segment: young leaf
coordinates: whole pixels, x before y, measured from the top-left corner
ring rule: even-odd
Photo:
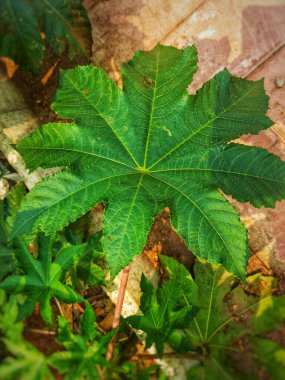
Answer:
[[[90,304],[86,303],[85,311],[84,312],[82,317],[81,328],[82,336],[88,341],[90,341],[94,339],[96,334],[95,327],[95,314]]]
[[[0,374],[1,379],[30,380],[52,380],[54,378],[48,367],[45,356],[37,350],[23,338],[22,333],[24,326],[22,322],[17,322],[18,310],[18,303],[16,299],[17,296],[10,296],[8,303],[4,290],[0,290],[0,325],[1,339],[5,346],[5,349],[13,356],[6,357],[0,364]]]
[[[94,263],[96,258],[102,258],[103,254],[103,250],[101,242],[102,232],[100,231],[93,236],[89,239],[84,252],[80,257],[76,266],[76,273],[78,277],[84,281],[87,285],[93,286],[106,285],[105,274],[101,266]]]
[[[0,288],[10,293],[22,293],[27,295],[26,301],[20,308],[18,319],[24,319],[32,313],[36,303],[40,302],[40,311],[43,318],[47,323],[52,323],[52,311],[50,301],[51,297],[56,297],[66,303],[82,302],[83,300],[81,296],[59,280],[62,276],[76,261],[79,256],[83,253],[85,246],[71,246],[63,249],[57,254],[55,259],[52,262],[52,252],[51,252],[53,241],[52,237],[46,237],[42,235],[39,238],[39,255],[38,259],[33,258],[29,252],[27,247],[23,242],[19,242],[20,246],[16,251],[16,255],[19,262],[25,273],[24,275],[12,275],[7,278],[0,284]]]
[[[84,335],[75,335],[70,330],[69,323],[62,317],[58,317],[59,329],[58,342],[64,346],[67,351],[55,352],[49,359],[49,364],[57,369],[61,373],[66,374],[65,379],[68,380],[75,380],[83,378],[90,380],[100,378],[98,372],[97,366],[108,366],[108,363],[105,358],[108,344],[116,332],[116,330],[112,331],[104,336],[100,336],[100,340],[94,340],[94,336],[93,331],[90,336],[90,330],[86,330],[87,326],[80,326]],[[91,317],[92,309],[86,309],[84,314],[86,319],[94,320],[95,316]],[[88,321],[83,319],[83,325]]]
[[[17,322],[18,312],[18,304],[15,296],[10,296],[8,303],[6,294],[1,288],[0,293],[0,328],[1,336],[5,336],[9,340],[15,343],[19,342],[22,338],[22,334],[23,326],[21,322]]]
[[[24,0],[2,0],[0,4],[0,57],[9,57],[26,69],[34,73],[37,72],[41,64],[43,57],[43,53],[44,43],[41,37],[35,13],[30,3]]]
[[[197,290],[194,282],[190,274],[186,269],[178,268],[183,275],[183,278],[178,280],[175,276],[157,290],[153,286],[143,275],[141,281],[141,289],[143,293],[140,306],[143,316],[129,316],[126,320],[133,328],[142,330],[147,333],[146,348],[150,347],[154,342],[159,356],[162,356],[165,342],[170,340],[171,336],[176,329],[185,327],[189,324],[189,320],[194,311],[191,304],[189,305],[187,298],[182,297],[186,288],[193,297],[194,303],[197,303]],[[173,270],[182,264],[176,264],[174,259],[164,257],[163,261]],[[187,277],[185,275],[187,271]]]
[[[175,260],[170,257],[164,255],[160,255],[159,258],[163,265],[165,272],[169,275],[170,279],[168,281],[164,286],[165,291],[167,292],[169,287],[171,294],[174,290],[173,298],[178,305],[182,307],[186,306],[189,307],[196,306],[199,304],[198,297],[198,288],[193,280],[191,275],[184,265]]]
[[[217,74],[194,95],[188,95],[186,90],[197,68],[197,55],[195,47],[188,47],[183,50],[158,45],[151,52],[137,52],[132,60],[123,66],[123,91],[119,90],[101,69],[90,66],[80,67],[62,72],[59,89],[52,107],[62,119],[73,119],[74,123],[55,123],[47,124],[17,145],[29,168],[33,169],[40,165],[44,167],[65,166],[63,170],[39,183],[27,197],[15,223],[14,234],[26,233],[32,229],[50,233],[63,227],[83,214],[94,205],[103,200],[108,206],[104,216],[104,230],[103,247],[109,260],[112,278],[131,261],[134,255],[140,253],[144,245],[154,217],[167,205],[170,209],[172,223],[194,254],[212,263],[221,263],[236,276],[244,280],[249,251],[246,231],[236,211],[220,193],[218,188],[242,201],[250,201],[256,206],[272,207],[275,201],[285,197],[285,164],[277,157],[260,148],[228,143],[246,133],[257,133],[261,130],[269,127],[273,124],[265,115],[268,105],[268,97],[264,94],[263,81],[252,82],[234,77],[226,70]]]
[[[3,339],[6,347],[14,357],[9,357],[4,360],[0,367],[1,374],[1,378],[6,380],[10,379],[21,380],[53,380],[54,378],[49,368],[47,363],[47,359],[44,354],[35,349],[32,345],[25,341],[18,343],[16,343],[6,339]]]

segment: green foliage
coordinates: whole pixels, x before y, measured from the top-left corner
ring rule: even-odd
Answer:
[[[4,202],[0,202],[0,258],[1,262],[0,269],[0,280],[2,280],[7,274],[7,273],[11,272],[15,265],[15,258],[14,251],[11,245],[8,241],[8,235],[7,226],[5,218]]]
[[[30,253],[27,246],[24,242],[20,241],[15,253],[20,264],[25,274],[20,275],[12,275],[8,277],[0,284],[0,288],[10,293],[22,293],[27,295],[26,301],[20,308],[18,319],[23,319],[30,315],[33,311],[36,303],[39,302],[40,306],[40,311],[43,318],[47,323],[52,323],[52,311],[50,301],[51,297],[56,297],[66,303],[82,302],[83,298],[68,286],[61,282],[62,275],[72,267],[76,262],[78,258],[84,251],[85,245],[71,246],[64,247],[57,253],[55,259],[52,261],[52,248],[54,241],[53,236],[47,237],[42,234],[38,238],[39,246],[39,255],[36,260]]]
[[[19,209],[23,200],[25,193],[25,189],[24,184],[20,183],[11,189],[7,197],[2,201],[0,201],[0,259],[1,263],[0,268],[0,281],[9,273],[13,270],[16,264],[15,251],[13,243],[11,240],[11,232],[17,212]]]
[[[58,343],[62,345],[65,351],[59,351],[47,356],[38,351],[33,345],[23,338],[22,334],[23,326],[22,322],[16,322],[18,312],[16,300],[14,296],[10,297],[10,306],[6,301],[6,296],[3,290],[0,290],[0,330],[7,353],[9,352],[11,356],[6,356],[0,366],[1,379],[28,380],[55,380],[51,368],[64,375],[64,379],[69,380],[87,379],[85,380],[101,379],[103,374],[105,380],[127,379],[150,380],[155,374],[157,379],[163,380],[167,379],[160,374],[159,366],[152,366],[142,369],[134,363],[128,362],[124,362],[119,365],[112,363],[106,361],[105,357],[108,344],[117,331],[113,331],[105,335],[101,334],[97,329],[94,312],[90,305],[87,302],[82,318],[80,326],[80,331],[77,335],[71,331],[68,321],[61,317],[58,318],[59,327],[58,330]]]
[[[0,4],[0,56],[9,57],[29,71],[36,73],[39,69],[43,59],[44,51],[44,43],[40,32],[44,32],[46,40],[53,48],[58,56],[68,49],[69,58],[73,58],[78,53],[86,55],[86,51],[90,50],[89,34],[90,32],[90,25],[86,11],[81,4],[81,0],[45,0],[39,1],[35,0],[31,1],[25,0],[2,0]]]
[[[164,290],[166,293],[169,292],[177,304],[177,306],[184,307],[188,307],[197,306],[199,302],[198,299],[198,289],[195,283],[194,283],[191,275],[184,265],[180,264],[179,262],[168,256],[160,255],[159,257],[160,261],[163,265],[165,273],[170,277],[166,284],[164,284]]]
[[[92,236],[89,239],[85,249],[83,255],[81,255],[76,266],[76,273],[78,278],[84,281],[84,283],[91,286],[106,285],[105,274],[102,266],[104,266],[104,255],[102,246],[101,241],[102,233],[101,231]],[[101,266],[98,265],[94,262],[97,262],[101,264]]]
[[[107,368],[105,372],[105,380],[119,380],[123,379],[138,380],[151,380],[155,379],[160,380],[166,380],[168,379],[165,374],[161,373],[161,368],[157,365],[152,365],[146,368],[142,368],[134,363],[130,362],[125,362],[117,366],[113,365],[111,368]]]
[[[285,350],[284,346],[281,346],[274,342],[268,339],[255,338],[251,340],[251,341],[259,363],[266,368],[274,380],[283,380],[285,373]]]
[[[236,144],[229,142],[246,133],[255,134],[273,124],[265,115],[268,105],[268,97],[264,94],[263,81],[253,82],[231,76],[227,70],[218,73],[194,95],[187,95],[187,88],[197,68],[197,54],[194,45],[181,50],[171,47],[156,46],[151,52],[137,52],[132,60],[122,66],[123,90],[118,89],[102,69],[90,66],[76,68],[62,72],[58,91],[52,107],[59,117],[75,121],[67,123],[49,123],[19,143],[18,148],[30,169],[34,169],[40,165],[44,167],[65,166],[63,170],[39,183],[28,195],[16,221],[14,235],[40,230],[49,234],[66,226],[99,202],[104,201],[107,206],[103,221],[104,229],[103,244],[113,277],[132,260],[133,256],[140,253],[144,245],[154,217],[166,206],[170,208],[172,224],[194,254],[212,263],[220,263],[240,279],[245,279],[247,260],[249,254],[246,231],[236,211],[221,194],[218,188],[242,202],[250,201],[254,206],[274,207],[275,201],[285,196],[285,164],[277,157],[260,148]]]
[[[106,285],[106,281],[105,278],[107,270],[106,258],[103,249],[101,241],[102,235],[102,231],[99,231],[93,234],[91,229],[92,223],[89,213],[80,218],[70,225],[58,236],[60,241],[64,245],[67,243],[74,245],[86,244],[83,254],[79,258],[75,266],[71,271],[71,277],[74,287],[81,289],[83,289],[82,282],[83,281],[85,285],[93,286]]]
[[[259,379],[258,373],[261,367],[276,379],[284,378],[285,370],[284,349],[275,342],[264,338],[264,334],[274,331],[284,324],[285,318],[285,295],[279,296],[273,296],[272,291],[276,286],[276,279],[272,277],[267,277],[257,274],[248,278],[246,288],[236,285],[235,277],[220,266],[214,266],[198,261],[195,265],[195,283],[186,268],[174,260],[161,255],[161,260],[164,266],[165,271],[171,278],[156,290],[143,276],[142,281],[142,287],[141,310],[143,315],[129,317],[125,320],[134,328],[144,331],[147,335],[146,348],[155,343],[158,355],[162,356],[164,343],[168,342],[176,352],[186,352],[190,351],[193,357],[197,356],[198,363],[189,370],[188,378],[192,380],[213,379]],[[187,317],[175,320],[175,315],[182,311],[188,313]],[[248,363],[242,366],[242,362]]]
[[[86,51],[90,50],[90,43],[88,43],[88,36],[86,36],[86,32],[90,32],[90,26],[87,14],[84,8],[81,4],[81,0],[43,0],[41,1],[34,1],[34,8],[42,23],[42,28],[45,32],[47,40],[53,48],[56,54],[60,55],[68,49],[69,58],[72,58],[79,53],[86,56]],[[85,35],[80,36],[80,32],[85,32]]]
[[[5,357],[0,372],[6,379],[53,379],[52,368],[63,374],[65,380],[133,378],[141,379],[164,378],[156,366],[142,371],[136,363],[108,363],[105,358],[108,345],[116,331],[104,335],[98,331],[92,307],[68,283],[84,291],[85,287],[105,284],[104,257],[105,251],[113,278],[143,248],[154,217],[165,207],[169,207],[173,226],[200,260],[196,262],[194,280],[185,267],[167,256],[160,256],[167,278],[157,289],[143,276],[141,280],[141,314],[125,319],[129,325],[146,333],[146,349],[155,344],[158,355],[162,358],[165,342],[176,352],[187,352],[197,356],[198,362],[189,372],[189,379],[254,379],[258,377],[258,367],[278,380],[285,376],[284,349],[266,336],[285,322],[285,296],[273,297],[272,290],[276,285],[275,279],[258,274],[247,278],[247,285],[240,285],[235,276],[245,281],[248,254],[247,235],[237,213],[220,192],[230,195],[241,202],[250,202],[257,207],[272,207],[285,196],[285,164],[277,157],[260,148],[237,144],[232,141],[245,133],[256,133],[271,126],[271,122],[265,115],[268,105],[262,81],[252,82],[233,77],[225,70],[219,73],[192,96],[186,93],[197,67],[197,54],[194,46],[181,50],[169,47],[158,46],[150,52],[138,52],[132,60],[122,67],[123,90],[118,89],[101,69],[90,66],[75,68],[62,73],[53,109],[64,122],[46,124],[17,145],[31,171],[37,167],[62,167],[60,171],[44,179],[23,199],[25,188],[15,187],[6,200],[0,204],[0,254],[7,267],[0,272],[0,327],[3,342],[11,357]],[[15,48],[13,32],[19,33],[18,16],[31,35],[44,29],[47,40],[58,55],[67,49],[72,57],[82,48],[70,20],[77,15],[84,28],[86,20],[79,1],[47,0],[40,2],[30,1],[20,17],[24,1],[6,0],[0,4],[0,32],[7,14],[15,15],[7,32],[13,54]],[[85,302],[85,309],[79,327],[80,333],[76,334],[63,317],[59,317],[58,342],[65,349],[46,357],[22,337],[23,324],[18,322],[31,314],[38,301],[43,320],[51,325],[53,318],[51,304],[52,296],[66,303]],[[103,222],[104,230],[89,239],[89,229],[84,227],[89,209],[100,202],[104,202],[106,209]],[[26,45],[19,56],[14,57],[36,71],[39,66],[33,62],[33,48],[42,57],[44,44],[40,38],[32,46]],[[247,355],[250,364],[247,368],[235,365],[241,355]],[[39,232],[33,255],[29,252],[27,242]],[[0,52],[9,50],[0,41]],[[39,16],[40,30],[34,15],[34,11]],[[55,231],[63,230],[56,238]],[[14,241],[11,236],[12,225]]]
[[[61,373],[66,374],[65,379],[72,379],[77,380],[81,378],[88,379],[99,379],[97,371],[96,365],[105,366],[110,366],[105,357],[108,343],[114,335],[115,331],[104,336],[96,330],[95,317],[93,310],[87,302],[83,315],[81,325],[81,334],[75,334],[71,332],[68,321],[61,317],[58,318],[59,325],[58,334],[58,342],[67,350],[56,352],[48,357],[41,353],[32,345],[23,338],[22,333],[22,323],[18,322],[19,330],[17,336],[10,334],[11,329],[6,327],[16,323],[17,311],[17,306],[13,308],[13,313],[9,308],[7,303],[3,302],[5,309],[1,309],[0,318],[0,329],[5,337],[2,340],[6,348],[14,357],[7,357],[0,366],[1,378],[5,379],[38,380],[54,379],[50,367],[57,369]],[[1,293],[1,300],[5,299],[4,293]],[[9,323],[9,316],[11,319]]]
[[[6,215],[7,217],[6,222],[9,239],[8,240],[10,239],[10,235],[15,221],[16,215],[24,199],[24,197],[26,193],[26,189],[23,183],[19,182],[21,183],[16,184],[13,188],[11,188],[6,198],[3,202],[6,207]]]
[[[10,379],[25,380],[50,380],[55,379],[51,372],[48,366],[47,359],[44,354],[40,352],[27,342],[23,341],[16,343],[10,340],[4,339],[3,340],[6,346],[9,351],[14,357],[7,357],[3,362],[0,367],[1,373],[1,378],[6,380]]]
[[[234,277],[220,266],[216,268],[197,262],[195,269],[195,281],[199,290],[200,309],[185,331],[191,345],[191,350],[204,353],[205,359],[200,366],[192,368],[189,372],[189,379],[242,379],[246,378],[251,379],[258,378],[257,373],[256,362],[260,362],[266,367],[269,362],[260,354],[265,346],[269,349],[273,344],[272,357],[278,358],[278,347],[272,341],[268,340],[268,345],[260,345],[259,349],[257,336],[274,330],[285,322],[285,296],[274,297],[271,293],[273,288],[276,284],[273,277],[264,277],[260,274],[249,277],[247,293],[239,286],[231,289],[234,283]],[[252,363],[248,368],[244,368],[238,364],[239,368],[235,367],[234,355],[240,355],[240,360],[245,360],[252,350],[256,352],[257,356],[251,358]],[[237,342],[243,342],[248,346],[248,352],[242,352],[240,346]],[[285,374],[285,366],[283,361],[283,367],[279,367],[281,373]]]
[[[18,312],[18,300],[15,298],[18,296],[11,296],[8,300],[5,292],[0,288],[0,332],[2,337],[4,334],[7,339],[15,343],[19,342],[21,340],[21,336],[23,328],[22,323],[17,322]]]
[[[21,64],[24,68],[33,72],[37,72],[41,64],[43,56],[44,44],[39,31],[36,18],[31,4],[24,0],[2,0],[0,4],[0,56],[8,57],[12,59],[17,63]]]
[[[48,368],[46,359],[44,355],[36,350],[33,346],[24,340],[22,336],[23,326],[22,322],[17,322],[19,300],[17,300],[16,296],[10,296],[8,301],[4,290],[0,290],[0,332],[6,351],[13,355],[5,358],[1,364],[0,369],[1,379],[38,380],[53,379],[53,376]]]
[[[81,335],[76,335],[71,332],[68,322],[62,317],[58,318],[59,325],[58,336],[58,342],[64,346],[66,350],[54,353],[49,359],[49,364],[60,372],[67,375],[63,379],[70,380],[76,380],[82,378],[89,380],[96,379],[100,379],[98,370],[98,366],[104,367],[110,365],[105,358],[108,344],[116,332],[115,330],[105,335],[101,334],[95,330],[95,316],[92,308],[87,304],[83,317],[81,327]]]
[[[183,265],[170,258],[164,257],[163,262],[167,267],[169,271],[173,276],[157,290],[143,275],[141,281],[141,289],[143,293],[140,306],[143,316],[129,316],[126,320],[133,328],[142,330],[147,333],[146,344],[146,348],[149,348],[154,342],[158,353],[161,357],[163,353],[164,343],[170,340],[176,329],[184,328],[189,324],[189,319],[194,313],[193,304],[197,303],[197,288],[190,274]],[[194,300],[189,305],[190,297]]]

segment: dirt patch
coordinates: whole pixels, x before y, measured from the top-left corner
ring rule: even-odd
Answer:
[[[64,70],[79,65],[84,65],[88,64],[88,59],[77,55],[72,62],[68,57],[66,53],[60,57],[55,56],[50,46],[47,45],[46,48],[44,60],[39,72],[35,76],[21,68],[19,68],[15,73],[12,80],[16,87],[20,90],[24,97],[26,102],[29,107],[39,119],[41,123],[45,123],[55,121],[57,118],[53,111],[51,110],[50,106],[54,98],[55,93],[58,86],[60,69]],[[47,73],[51,75],[44,85],[41,80],[47,79]],[[0,64],[4,69],[4,64],[2,61]]]
[[[36,307],[35,311],[30,317],[25,320],[25,326],[23,334],[24,338],[40,351],[44,354],[48,356],[55,352],[63,349],[64,348],[55,341],[57,336],[56,332],[57,326],[57,322],[53,328],[53,329],[49,328],[43,320],[39,313],[39,309]],[[59,313],[59,312],[55,304],[52,305],[55,321]]]
[[[143,251],[151,262],[152,262],[155,266],[158,260],[157,255],[161,253],[162,254],[173,257],[178,261],[183,264],[191,271],[193,268],[195,260],[193,253],[189,250],[184,241],[176,232],[171,224],[170,213],[166,207],[155,219],[150,232],[148,236],[147,243]]]

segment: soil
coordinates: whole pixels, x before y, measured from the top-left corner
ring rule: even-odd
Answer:
[[[62,346],[57,343],[56,340],[57,323],[56,322],[52,329],[44,322],[39,314],[38,308],[36,308],[34,312],[30,317],[26,319],[25,323],[24,332],[23,334],[25,339],[35,346],[38,350],[48,356],[57,351],[62,350]],[[52,304],[55,321],[59,313],[58,309],[55,304]]]
[[[160,253],[174,258],[181,263],[185,265],[186,268],[192,272],[193,267],[195,262],[195,257],[191,251],[189,250],[184,241],[176,232],[171,223],[171,218],[170,213],[168,208],[166,208],[156,217],[153,224],[150,232],[148,236],[147,243],[143,251],[150,261],[156,266],[158,265],[158,259],[157,255]]]
[[[59,82],[60,69],[67,69],[79,65],[85,65],[89,63],[88,59],[81,56],[77,56],[71,61],[66,54],[59,57],[55,56],[50,46],[46,44],[45,56],[40,70],[36,76],[20,68],[17,69],[12,79],[16,86],[22,93],[27,104],[39,119],[41,123],[51,122],[57,120],[57,117],[51,109],[51,105]],[[1,66],[5,69],[3,62],[0,62]],[[47,81],[47,73],[50,75]],[[47,82],[44,85],[42,80]]]

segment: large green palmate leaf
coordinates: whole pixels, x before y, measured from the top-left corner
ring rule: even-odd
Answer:
[[[40,235],[39,240],[39,255],[38,259],[33,258],[28,249],[27,245],[23,242],[19,241],[19,246],[16,250],[16,256],[21,266],[25,273],[24,275],[12,275],[6,278],[0,285],[0,289],[4,289],[8,293],[22,293],[28,296],[25,302],[20,308],[18,317],[19,321],[29,316],[33,311],[36,303],[39,302],[41,315],[46,322],[51,324],[53,320],[52,311],[50,301],[53,296],[67,303],[83,302],[83,298],[70,287],[61,282],[61,277],[71,266],[75,264],[78,258],[84,251],[85,245],[63,247],[58,253],[53,261],[52,258],[52,246],[54,241],[53,237]]]
[[[263,81],[252,82],[232,77],[227,70],[221,71],[192,96],[188,95],[186,90],[197,68],[197,55],[195,47],[191,46],[183,50],[159,45],[149,52],[137,52],[132,60],[122,67],[124,90],[119,90],[102,69],[90,66],[80,67],[62,72],[59,87],[52,108],[61,117],[75,122],[47,124],[20,143],[18,147],[29,168],[63,166],[63,170],[39,183],[28,196],[16,220],[14,234],[20,234],[39,229],[48,234],[63,227],[80,216],[97,203],[103,201],[107,206],[103,222],[104,228],[103,247],[107,254],[112,276],[116,274],[129,263],[134,255],[140,253],[144,245],[154,217],[166,206],[170,209],[172,223],[194,254],[213,263],[220,263],[242,280],[245,276],[248,254],[247,235],[236,211],[220,193],[219,188],[242,202],[248,201],[257,206],[273,207],[276,200],[285,196],[285,164],[277,157],[260,148],[228,143],[245,133],[257,133],[261,130],[270,127],[272,123],[265,115],[268,105],[268,97],[264,94]]]

